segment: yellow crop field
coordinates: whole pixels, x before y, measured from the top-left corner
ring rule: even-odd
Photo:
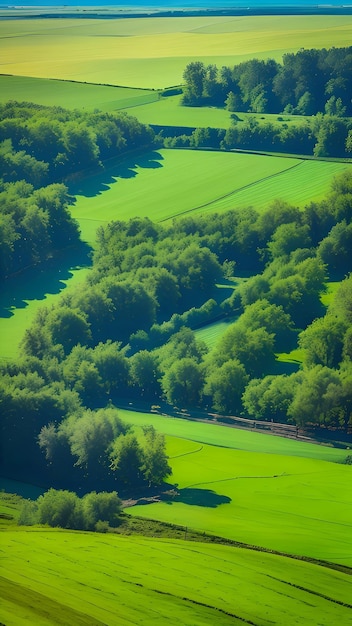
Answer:
[[[0,64],[0,73],[45,78],[55,78],[147,88],[162,88],[180,83],[185,65],[193,60],[201,60],[206,63],[234,64],[252,57],[282,59],[283,53],[304,48],[317,48],[350,45],[352,37],[352,16],[266,16],[151,18],[117,19],[67,19],[0,20],[1,59]]]

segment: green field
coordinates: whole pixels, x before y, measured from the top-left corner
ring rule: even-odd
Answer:
[[[173,471],[170,482],[178,485],[179,494],[175,499],[171,496],[164,501],[136,506],[129,510],[132,514],[191,527],[198,530],[254,545],[352,566],[352,503],[349,496],[351,468],[341,463],[348,453],[342,450],[214,424],[196,423],[189,420],[120,410],[121,418],[137,427],[150,423],[167,435],[168,451]]]
[[[96,229],[112,220],[125,220],[138,216],[146,216],[155,221],[163,221],[192,212],[203,213],[252,206],[262,210],[276,197],[300,206],[323,197],[328,190],[333,176],[352,166],[345,163],[323,162],[281,157],[268,157],[256,155],[206,151],[163,150],[134,158],[115,162],[100,173],[80,181],[71,191],[77,198],[71,214],[79,221],[83,240],[94,246]],[[0,299],[0,335],[2,342],[1,355],[4,359],[18,356],[18,344],[39,306],[51,304],[66,285],[79,284],[85,278],[87,270],[74,266],[62,272],[47,273],[44,279],[40,274],[29,281],[24,275],[23,284],[9,282]],[[209,334],[209,330],[204,329],[202,333]]]
[[[159,414],[153,414],[120,408],[119,413],[122,419],[132,425],[138,427],[148,424],[153,424],[156,429],[168,436],[182,440],[182,445],[186,445],[183,440],[225,448],[253,453],[262,453],[273,455],[302,458],[341,464],[349,453],[344,449],[340,449],[276,436],[258,432],[254,432],[237,429],[214,423],[195,422],[187,419],[181,419]]]
[[[0,580],[0,593],[2,597],[1,618],[7,626],[21,626],[27,624],[74,626],[128,626],[166,624],[188,626],[217,625],[222,626],[239,625],[245,623],[266,626],[274,624],[324,626],[340,623],[347,625],[350,612],[350,577],[346,574],[306,563],[268,554],[226,546],[183,541],[137,537],[133,538],[64,531],[22,529],[2,532],[2,552],[5,557],[6,568],[2,568]]]
[[[170,150],[163,149],[135,159],[113,164],[103,172],[82,180],[70,190],[77,199],[72,211],[73,216],[80,222],[83,240],[93,243],[97,226],[118,219],[124,220],[137,216],[148,217],[154,221],[163,221],[192,212],[203,213],[252,206],[261,211],[273,200],[278,198],[302,207],[311,201],[321,199],[329,189],[333,177],[351,165],[345,163],[323,162],[284,157],[270,157],[249,154],[229,153],[212,151]]]
[[[352,16],[315,16],[306,16],[192,17],[153,18],[104,20],[100,19],[59,19],[0,20],[0,36],[2,44],[1,73],[40,78],[56,78],[146,88],[160,88],[180,84],[186,64],[194,60],[201,60],[206,63],[214,63],[219,66],[235,64],[252,57],[281,59],[284,52],[295,52],[301,48],[350,46],[352,27]]]
[[[121,417],[138,427],[152,421],[158,430],[167,433],[167,446],[173,471],[171,481],[178,484],[178,495],[159,503],[128,508],[130,514],[154,518],[254,545],[260,547],[251,550],[232,546],[189,541],[186,529],[183,540],[67,531],[35,527],[16,527],[12,521],[0,525],[3,562],[0,573],[1,618],[7,626],[21,626],[30,623],[46,626],[100,626],[107,624],[114,626],[169,624],[189,626],[252,624],[259,626],[277,625],[328,626],[339,623],[347,625],[350,614],[350,573],[277,554],[263,552],[261,548],[325,560],[347,566],[352,564],[351,502],[348,495],[351,467],[337,463],[347,453],[340,450],[225,427],[121,410]],[[16,516],[15,501],[1,501],[1,512]]]
[[[136,117],[141,123],[156,125],[188,127],[206,127],[226,129],[232,126],[232,113],[223,108],[209,107],[199,107],[181,106],[182,95],[175,96],[161,97],[157,100],[152,101],[145,104],[132,105],[130,109],[126,109],[126,112]],[[278,123],[278,117],[281,117],[281,123],[292,123],[295,125],[303,124],[308,118],[304,116],[292,115],[279,116],[276,114],[257,114],[240,112],[238,115],[241,121],[254,117],[260,123]]]
[[[156,91],[80,83],[65,81],[15,76],[0,76],[0,102],[6,102],[10,100],[23,101],[28,101],[47,106],[58,106],[69,109],[74,109],[78,108],[90,111],[97,109],[104,111],[110,111],[142,105],[158,100],[159,95]]]

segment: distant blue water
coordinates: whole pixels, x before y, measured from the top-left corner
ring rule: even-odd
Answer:
[[[120,9],[125,7],[131,9],[159,7],[157,8],[178,8],[182,9],[189,8],[210,8],[215,9],[228,8],[264,8],[268,7],[279,8],[300,7],[298,8],[318,7],[322,8],[335,7],[352,7],[352,0],[348,2],[341,2],[341,0],[334,0],[315,2],[312,0],[220,0],[216,1],[212,0],[159,0],[124,0],[120,2],[109,0],[99,3],[93,0],[66,0],[60,2],[53,0],[20,0],[17,2],[0,2],[0,7],[29,7],[44,6],[59,7],[82,6],[96,8],[103,8],[104,6],[115,7]]]

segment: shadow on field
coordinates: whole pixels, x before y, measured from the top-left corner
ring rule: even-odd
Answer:
[[[116,159],[108,164],[101,170],[94,174],[90,173],[77,180],[71,181],[68,185],[70,195],[81,195],[87,197],[94,197],[101,194],[109,189],[109,187],[120,179],[127,179],[136,177],[138,173],[137,168],[150,169],[157,169],[163,167],[161,162],[164,158],[159,152],[155,151],[139,155],[121,160]]]
[[[67,250],[51,259],[36,266],[28,269],[6,280],[2,288],[0,296],[0,318],[7,318],[12,317],[15,309],[28,307],[27,300],[43,300],[49,294],[56,294],[63,290],[66,286],[65,281],[72,277],[72,270],[75,270],[91,266],[92,262],[90,255],[92,249],[87,244],[82,243],[74,248]]]
[[[181,502],[185,504],[211,508],[215,508],[223,504],[227,504],[231,502],[231,498],[227,496],[218,494],[212,490],[195,488],[185,488],[183,489],[179,489],[177,495],[173,496],[172,499],[166,500],[166,504],[172,504],[175,502]]]

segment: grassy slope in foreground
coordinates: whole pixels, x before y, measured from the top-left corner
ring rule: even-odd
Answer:
[[[276,197],[300,206],[323,197],[329,189],[333,176],[350,166],[345,163],[304,161],[294,158],[276,157],[208,151],[170,150],[163,149],[134,159],[113,164],[103,172],[80,181],[70,192],[78,198],[72,209],[72,214],[80,223],[83,239],[91,242],[97,227],[112,220],[125,220],[135,216],[148,217],[154,221],[162,221],[191,212],[219,212],[238,207],[254,206],[261,211]]]
[[[347,624],[350,609],[341,605],[350,602],[350,580],[348,575],[310,564],[272,555],[224,546],[171,540],[158,540],[139,537],[128,538],[115,536],[63,531],[31,529],[2,532],[2,549],[6,559],[6,569],[1,570],[0,593],[2,597],[2,620],[9,626],[20,626],[30,623],[45,625],[95,626],[106,624],[112,626],[166,624],[187,626],[216,625],[227,626],[248,623],[265,626],[274,624],[324,626],[340,623]]]
[[[350,45],[352,28],[352,16],[266,16],[224,17],[194,17],[103,20],[99,19],[62,19],[0,20],[0,35],[2,43],[2,59],[0,65],[0,72],[15,75],[67,79],[148,88],[159,88],[180,84],[186,64],[194,60],[200,60],[206,63],[215,63],[219,66],[235,64],[252,57],[281,59],[284,53],[306,48],[338,47]]]

